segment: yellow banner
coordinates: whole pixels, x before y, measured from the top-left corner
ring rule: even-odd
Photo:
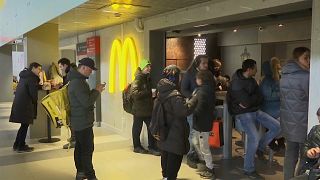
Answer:
[[[119,76],[120,82],[119,87],[120,91],[123,91],[127,85],[127,72],[129,60],[130,60],[131,66],[131,80],[133,81],[135,77],[135,71],[137,70],[138,64],[138,56],[136,47],[133,38],[130,37],[125,39],[123,46],[119,39],[115,39],[112,44],[111,51],[109,69],[109,93],[113,93],[115,92],[116,80],[116,63],[120,64],[119,65]]]

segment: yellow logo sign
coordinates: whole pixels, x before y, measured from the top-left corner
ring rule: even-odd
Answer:
[[[0,9],[2,9],[3,8],[5,4],[5,0],[0,0]]]
[[[122,46],[121,42],[119,39],[115,39],[112,44],[111,51],[109,69],[109,93],[113,93],[115,92],[116,76],[116,64],[118,61],[119,65],[119,76],[120,82],[119,87],[120,91],[123,91],[127,85],[127,72],[129,60],[130,60],[131,65],[131,80],[133,81],[135,77],[135,71],[137,70],[138,64],[138,56],[136,47],[133,39],[131,38],[126,38]],[[130,55],[130,59],[129,58]]]

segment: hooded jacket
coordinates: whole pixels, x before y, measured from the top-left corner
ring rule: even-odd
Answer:
[[[274,80],[272,71],[270,63],[270,61],[267,61],[263,63],[262,68],[263,71],[265,76],[260,85],[260,90],[264,98],[264,101],[261,110],[265,112],[276,119],[280,117],[280,83],[281,82]]]
[[[295,142],[304,143],[307,136],[308,112],[309,90],[309,71],[303,69],[298,65],[296,61],[289,61],[282,69],[282,74],[280,82],[280,96],[281,100],[280,111],[280,122],[282,131],[285,138],[290,141]]]
[[[17,87],[11,111],[11,113],[9,121],[12,122],[17,123],[32,124],[34,119],[36,119],[37,113],[37,106],[38,96],[39,82],[40,80],[38,76],[34,74],[31,70],[25,69],[24,70],[20,72],[19,77],[20,75],[20,80]]]
[[[164,78],[160,80],[157,86],[159,93],[159,101],[167,99],[163,104],[165,114],[168,128],[168,133],[167,138],[163,141],[159,141],[159,147],[161,150],[169,152],[180,155],[186,154],[189,150],[190,145],[188,140],[189,134],[190,129],[187,120],[187,116],[190,115],[195,107],[196,103],[195,98],[190,101],[186,102],[186,100],[180,93],[176,88],[176,85],[167,79]]]
[[[198,71],[196,67],[196,64],[194,60],[193,63],[191,66],[184,75],[181,84],[181,91],[184,96],[190,98],[193,92],[197,87],[196,80],[196,75]]]
[[[193,114],[193,129],[200,132],[210,132],[212,129],[212,123],[214,119],[215,101],[215,94],[214,87],[207,84],[206,84],[199,86],[195,91],[195,92],[197,100],[197,105]]]
[[[238,69],[233,76],[231,82],[229,89],[227,93],[227,103],[228,101],[229,110],[232,115],[236,115],[250,112],[254,112],[260,109],[260,105],[261,106],[263,102],[263,98],[262,94],[261,94],[257,83],[255,79],[253,78],[247,78],[243,76],[243,74],[242,69]],[[238,104],[242,104],[245,108],[242,107]]]
[[[90,90],[88,83],[86,81],[87,77],[78,72],[76,69],[71,68],[71,69],[67,76],[69,81],[70,81],[68,88],[68,93],[70,105],[70,117],[71,127],[76,131],[80,131],[90,127],[93,127],[94,119],[94,104],[100,93],[98,91],[94,89]]]
[[[136,77],[132,84],[131,90],[132,92],[133,101],[133,105],[132,110],[133,108],[133,114],[138,117],[151,117],[152,113],[153,105],[152,93],[151,86],[151,79],[149,74],[144,74],[140,71],[138,71],[136,75]]]

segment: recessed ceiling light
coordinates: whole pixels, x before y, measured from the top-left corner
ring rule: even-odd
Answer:
[[[237,32],[238,30],[239,29],[234,29],[233,32]]]
[[[200,25],[194,26],[195,28],[207,26],[210,24],[204,24]]]
[[[280,24],[282,23],[278,24],[278,27],[283,27],[284,25],[285,24]]]
[[[198,37],[201,37],[201,34],[199,32]]]

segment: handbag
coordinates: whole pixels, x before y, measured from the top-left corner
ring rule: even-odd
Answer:
[[[210,147],[215,148],[219,148],[223,146],[224,145],[223,128],[223,122],[219,120],[220,121],[213,121],[212,129],[209,136],[209,143]]]

